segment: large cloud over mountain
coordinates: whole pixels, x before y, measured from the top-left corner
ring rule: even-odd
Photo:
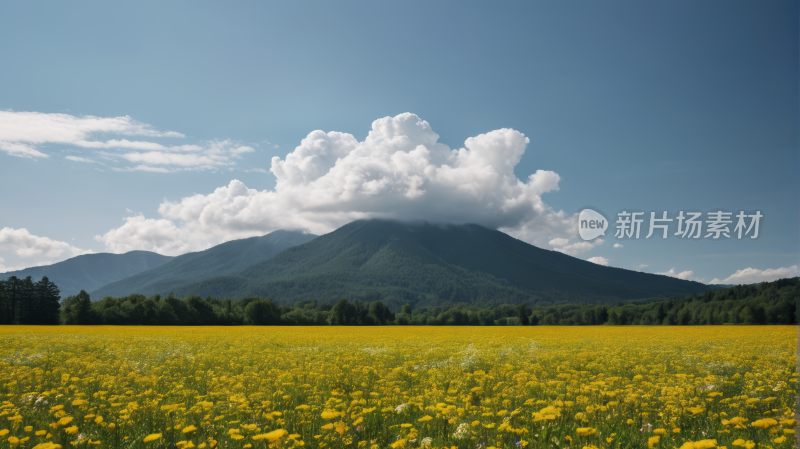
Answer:
[[[252,190],[236,179],[206,195],[200,194],[161,204],[158,211],[162,218],[128,217],[122,226],[96,238],[105,243],[109,250],[117,252],[143,248],[170,255],[200,249],[228,240],[263,234],[276,229],[293,229],[322,234],[356,219],[377,217],[455,223],[471,222],[502,230],[526,241],[543,244],[553,238],[573,236],[571,219],[562,211],[556,212],[540,199],[544,193],[558,190],[559,176],[552,171],[538,170],[524,181],[517,178],[513,170],[526,149],[529,139],[514,129],[501,129],[467,139],[463,148],[453,150],[442,144],[427,122],[410,113],[375,120],[367,138],[360,143],[353,135],[337,132],[312,131],[285,159],[273,157],[271,170],[278,180],[274,190]]]

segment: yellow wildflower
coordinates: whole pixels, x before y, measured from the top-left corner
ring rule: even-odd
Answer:
[[[778,424],[778,423],[775,419],[771,418],[765,418],[753,422],[750,426],[756,427],[763,428],[765,429],[771,426],[774,426]]]
[[[271,432],[264,434],[253,436],[253,440],[260,440],[265,439],[270,442],[274,442],[283,437],[289,434],[285,429],[278,429]]]
[[[154,441],[160,439],[162,436],[163,435],[159,433],[157,434],[151,434],[145,437],[144,436],[143,442],[147,443],[148,442]]]
[[[62,418],[56,423],[60,426],[64,426],[72,422],[74,418],[67,416]]]

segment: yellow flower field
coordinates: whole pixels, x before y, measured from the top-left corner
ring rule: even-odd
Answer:
[[[796,326],[634,327],[180,327],[40,327],[8,326],[0,328],[0,448],[67,449],[71,446],[125,448],[282,448],[302,445],[314,448],[384,448],[441,447],[465,449],[526,447],[581,448],[789,448],[794,446]]]

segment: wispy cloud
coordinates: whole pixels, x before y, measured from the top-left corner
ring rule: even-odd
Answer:
[[[128,116],[116,117],[75,116],[61,113],[53,114],[34,112],[19,112],[0,109],[0,150],[12,156],[37,159],[50,157],[39,148],[47,144],[60,144],[82,149],[95,150],[97,155],[114,163],[116,171],[151,171],[165,173],[187,170],[206,170],[227,166],[236,166],[235,160],[255,151],[252,147],[229,140],[202,141],[197,144],[167,145],[155,141],[121,138],[101,139],[108,135],[138,136],[146,139],[161,138],[186,138],[183,134],[172,131],[158,131],[150,125],[139,122]],[[67,156],[66,159],[77,162],[96,162],[91,158],[80,156]],[[125,167],[125,163],[138,164]],[[104,150],[119,150],[119,152],[109,152]]]
[[[121,168],[112,167],[112,171],[125,172],[132,172],[139,171],[157,173],[170,173],[174,171],[167,168],[161,167],[155,167],[144,165],[137,165],[137,166]]]
[[[76,162],[87,163],[97,163],[97,162],[91,159],[75,156],[66,156],[65,159]]]
[[[49,155],[42,153],[32,146],[24,143],[4,141],[0,140],[0,150],[12,156],[27,158],[48,158]]]

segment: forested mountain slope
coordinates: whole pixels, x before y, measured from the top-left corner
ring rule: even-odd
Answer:
[[[23,279],[30,276],[34,279],[39,279],[45,276],[59,288],[63,297],[77,294],[82,289],[89,291],[94,290],[102,286],[160,266],[168,262],[174,258],[147,251],[131,251],[124,254],[117,254],[105,253],[81,255],[51,265],[35,267],[0,274],[0,281],[13,276]]]
[[[278,230],[263,236],[229,241],[203,251],[184,254],[155,269],[142,272],[130,277],[105,285],[90,293],[93,298],[98,299],[108,296],[120,297],[135,294],[151,295],[158,294],[166,295],[190,283],[216,276],[237,273],[249,266],[272,257],[287,248],[308,242],[317,236],[291,231]]]
[[[380,300],[394,308],[406,303],[414,305],[437,305],[451,303],[487,304],[607,302],[667,295],[680,295],[705,291],[707,285],[669,277],[598,265],[557,252],[541,249],[494,230],[475,225],[438,225],[380,220],[359,220],[307,243],[290,248],[272,258],[258,263],[236,274],[220,276],[184,286],[174,291],[177,296],[193,295],[237,298],[249,296],[271,297],[281,305],[312,298],[322,301],[334,301],[340,298],[368,301]]]

